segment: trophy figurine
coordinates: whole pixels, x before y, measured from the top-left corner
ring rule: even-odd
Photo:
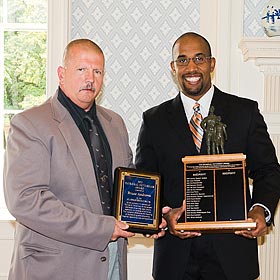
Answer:
[[[209,115],[201,121],[201,126],[204,132],[206,138],[207,150],[207,154],[224,154],[224,143],[227,138],[226,128],[226,124],[222,123],[221,121],[221,117],[219,116],[214,115],[214,106],[211,106],[209,111]]]

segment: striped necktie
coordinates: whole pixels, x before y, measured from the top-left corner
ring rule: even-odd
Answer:
[[[199,103],[195,103],[195,104],[193,107],[194,113],[190,121],[190,129],[192,133],[194,142],[196,147],[197,151],[200,152],[200,150],[203,134],[203,130],[200,125],[203,119],[200,110],[200,105]]]

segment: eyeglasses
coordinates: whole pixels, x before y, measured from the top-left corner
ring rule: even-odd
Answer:
[[[205,56],[204,54],[200,54],[193,57],[192,58],[184,57],[180,58],[174,61],[177,65],[178,66],[187,66],[191,60],[197,65],[201,65],[205,63],[207,63],[205,62],[213,57],[209,56]]]

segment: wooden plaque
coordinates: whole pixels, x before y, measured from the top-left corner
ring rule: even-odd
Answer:
[[[256,227],[256,222],[247,222],[247,210],[246,199],[247,195],[246,182],[246,156],[243,154],[221,154],[217,155],[209,155],[187,156],[182,159],[184,166],[184,191],[186,207],[184,222],[180,223],[175,228],[179,230],[200,231],[232,231],[246,229],[252,229]]]
[[[119,167],[115,171],[115,177],[114,212],[117,220],[127,223],[129,226],[129,231],[137,233],[147,234],[151,234],[159,232],[159,226],[161,214],[160,203],[160,175],[155,173],[143,172],[135,169]]]

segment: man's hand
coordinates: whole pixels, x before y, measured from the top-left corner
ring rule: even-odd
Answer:
[[[181,207],[179,208],[170,209],[167,213],[163,215],[164,219],[165,219],[168,225],[168,229],[171,234],[178,237],[182,239],[190,238],[194,237],[201,236],[201,233],[199,232],[187,231],[176,230],[175,227],[177,225],[178,221],[182,214],[184,214],[185,210],[185,201],[183,201],[183,203]]]
[[[134,236],[135,234],[128,231],[126,230],[130,227],[127,224],[120,221],[116,220],[115,228],[111,238],[111,241],[115,241],[116,240],[120,237],[126,238]]]
[[[252,210],[248,212],[248,221],[252,221],[256,222],[256,227],[255,229],[251,229],[249,228],[246,230],[236,231],[235,234],[244,236],[245,237],[250,238],[254,238],[265,235],[267,233],[268,229],[266,224],[265,217],[264,208],[260,206],[256,205],[258,206],[254,206]]]
[[[159,228],[162,229],[157,233],[152,235],[146,234],[145,237],[150,238],[157,239],[162,237],[165,236],[165,232],[168,228],[167,225],[167,221],[163,218],[165,217],[162,217],[162,221],[160,225],[159,224]],[[162,208],[162,216],[164,216],[164,214],[168,213],[171,209],[171,208],[167,206]]]

